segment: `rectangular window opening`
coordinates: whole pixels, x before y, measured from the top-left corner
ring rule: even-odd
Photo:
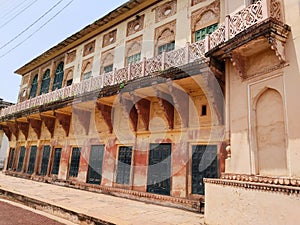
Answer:
[[[135,64],[139,62],[141,59],[141,53],[136,53],[138,54],[135,54],[131,56],[130,55],[127,59],[127,65],[131,64]]]
[[[109,65],[104,67],[104,73],[108,73],[113,71],[113,64]]]
[[[105,145],[92,145],[91,148],[90,152],[89,165],[88,170],[87,183],[96,184],[100,185],[102,180],[102,168]]]
[[[88,72],[83,74],[83,80],[89,79],[92,75],[92,72],[90,71]]]
[[[207,114],[207,105],[202,105],[201,108],[201,116],[206,116]]]
[[[121,184],[126,184],[128,185],[130,181],[131,162],[132,158],[132,147],[130,146],[120,146],[119,149],[118,159],[117,176],[116,183]]]
[[[205,194],[205,187],[204,178],[218,178],[218,166],[217,149],[217,145],[193,145],[192,148],[192,194],[196,194],[203,195]]]
[[[10,150],[8,161],[7,167],[8,171],[9,169],[13,169],[13,163],[15,154],[15,150],[16,149],[12,148]]]
[[[49,161],[50,153],[50,146],[46,145],[48,146],[44,146],[42,160],[41,169],[40,174],[44,176],[47,175]]]
[[[158,47],[158,55],[160,55],[164,52],[168,52],[174,50],[175,48],[175,41],[169,43],[167,43]]]
[[[195,40],[196,42],[201,40],[205,39],[206,35],[213,33],[218,27],[218,26],[217,22],[216,24],[211,25],[196,31],[195,34]]]
[[[59,171],[60,162],[61,154],[62,149],[60,148],[56,148],[54,152],[54,157],[52,171],[51,173],[54,175],[58,175]]]
[[[75,146],[72,150],[71,160],[69,174],[70,177],[77,177],[78,175],[80,160],[80,156],[81,148],[76,147]]]
[[[29,164],[28,162],[27,174],[33,174],[34,171],[36,158],[37,146],[31,146],[30,151]]]
[[[20,151],[18,163],[17,172],[21,172],[22,170],[24,161],[25,153],[26,148],[23,146],[21,146]]]

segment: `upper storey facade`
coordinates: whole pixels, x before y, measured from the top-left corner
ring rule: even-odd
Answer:
[[[17,70],[16,73],[22,75],[22,82],[20,86],[18,104],[1,111],[2,121],[6,115],[10,117],[18,112],[79,95],[109,86],[120,84],[138,78],[150,75],[170,68],[184,65],[199,60],[206,61],[210,58],[223,58],[229,58],[236,65],[238,70],[242,70],[235,54],[231,54],[232,47],[224,52],[217,51],[225,43],[233,43],[242,35],[263,22],[278,21],[284,25],[283,4],[278,0],[236,0],[232,1],[208,0],[201,0],[143,1],[131,0],[102,18],[73,35]],[[274,48],[276,54],[281,54],[280,46],[284,44],[286,36],[278,42],[270,43]],[[274,27],[285,36],[286,32],[279,27]],[[265,35],[259,30],[258,35]],[[267,30],[268,35],[273,31]]]
[[[187,42],[195,42],[205,38],[205,35],[213,32],[224,19],[224,1],[216,0],[208,0],[204,1],[194,0],[174,0],[170,1],[130,1],[118,9],[75,34],[68,39],[32,61],[18,70],[16,72],[22,75],[22,82],[19,93],[19,102],[27,100],[82,81],[86,79],[114,71],[156,56],[160,55],[165,51],[169,51],[185,47]]]

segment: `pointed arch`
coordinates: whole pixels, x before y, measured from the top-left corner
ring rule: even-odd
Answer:
[[[159,27],[155,29],[155,55],[158,55],[162,53],[163,52],[171,51],[171,50],[175,49],[175,45],[176,25],[176,20],[174,20],[170,22]]]
[[[55,89],[60,89],[62,86],[62,84],[64,76],[64,63],[62,62],[60,62],[57,67],[55,72],[54,83],[53,81],[52,91],[57,90]]]
[[[93,62],[94,58],[92,57],[91,57],[87,59],[82,62],[81,76],[81,80],[85,80],[90,78],[91,76],[92,78],[92,72]]]
[[[30,95],[29,93],[29,98],[33,98],[36,97],[38,84],[38,74],[36,74],[33,79],[31,84]]]
[[[285,128],[284,110],[282,97],[280,93],[276,90],[271,88],[267,88],[260,93],[257,98],[255,103],[256,123],[256,139],[257,147],[258,169],[259,174],[264,175],[287,175],[287,155],[286,148],[287,144]]]
[[[101,59],[102,57],[101,62],[101,74],[108,73],[106,72],[111,72],[113,69],[114,56],[113,51],[114,51],[113,49],[103,53]]]
[[[50,92],[49,91],[50,81],[50,69],[47,69],[44,74],[42,80],[40,92],[40,95],[46,93]]]
[[[194,31],[196,31],[200,29],[219,22],[219,17],[212,9],[208,9],[200,14],[198,18],[197,18],[193,28]]]
[[[131,44],[130,42],[128,47],[127,48],[125,63],[126,66],[130,64],[134,64],[139,62],[141,59],[141,50],[142,48],[141,41],[137,40],[138,41],[133,41]]]

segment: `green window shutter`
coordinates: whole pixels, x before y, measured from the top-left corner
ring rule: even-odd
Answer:
[[[109,65],[104,67],[104,73],[107,73],[113,71],[113,64]]]
[[[175,41],[159,46],[158,49],[158,55],[162,54],[162,52],[167,52],[171,51],[175,49]]]
[[[47,69],[43,76],[42,82],[41,86],[40,95],[44,93],[48,93],[50,84],[50,71],[51,70]]]
[[[36,95],[38,84],[38,75],[36,74],[33,79],[32,82],[32,83],[30,91],[29,98],[33,98],[37,96]]]
[[[131,56],[130,55],[127,59],[127,65],[132,64],[138,63],[141,59],[141,53],[136,53],[138,54],[135,54]]]
[[[64,64],[62,61],[57,67],[55,73],[54,81],[52,89],[53,91],[57,89],[59,89],[63,86],[62,85],[64,74]]]
[[[217,29],[218,25],[219,24],[214,24],[209,26],[196,31],[195,34],[195,39],[196,43],[197,41],[205,39],[205,37],[207,34],[211,34],[212,33]]]
[[[91,70],[90,72],[88,72],[84,74],[83,75],[83,80],[89,79],[92,75],[92,74]]]

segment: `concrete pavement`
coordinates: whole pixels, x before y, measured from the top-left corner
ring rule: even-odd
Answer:
[[[86,224],[87,222],[93,222],[96,224],[150,224],[179,224],[183,225],[204,224],[204,216],[201,214],[178,209],[144,203],[132,200],[96,193],[58,186],[5,175],[0,173],[0,193],[7,196],[11,199],[13,198],[28,205],[69,220],[76,223]]]

